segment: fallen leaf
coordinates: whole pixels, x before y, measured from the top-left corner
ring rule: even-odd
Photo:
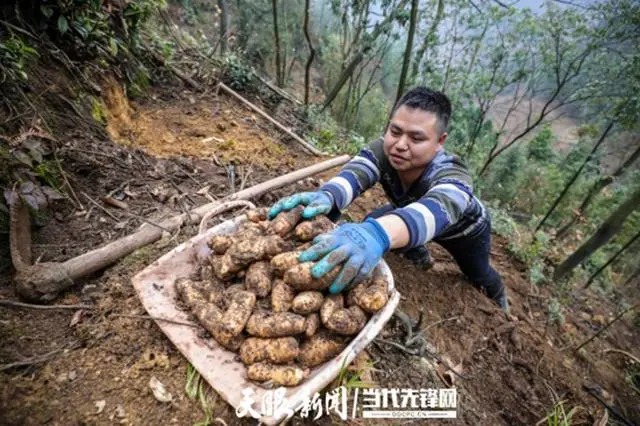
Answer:
[[[441,364],[438,367],[436,371],[440,377],[443,382],[449,387],[455,386],[456,381],[458,378],[456,374],[462,374],[463,370],[463,366],[461,362],[460,364],[455,365],[451,370]]]
[[[72,381],[76,379],[77,378],[77,374],[75,370],[74,370],[70,372],[69,371],[68,376],[69,380]]]
[[[204,195],[208,193],[210,189],[211,185],[207,185],[196,192],[196,194],[200,195]]]
[[[83,314],[83,310],[79,310],[75,312],[70,322],[69,326],[72,327],[73,327],[78,324],[81,320]]]
[[[104,400],[99,400],[101,401],[97,401],[93,404],[96,406],[97,410],[96,414],[101,414],[104,409],[106,405],[106,401]]]
[[[602,416],[594,421],[593,426],[604,426],[608,425],[609,415],[608,417],[608,412],[605,408],[605,410],[603,410]]]
[[[152,376],[149,382],[149,385],[153,392],[154,397],[161,402],[168,402],[172,401],[172,395],[166,389],[162,383],[154,376]]]

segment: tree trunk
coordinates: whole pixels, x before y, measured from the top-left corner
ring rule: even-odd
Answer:
[[[420,65],[427,49],[435,34],[438,26],[444,15],[444,0],[438,0],[437,11],[433,21],[429,30],[425,36],[423,42],[421,46],[416,53],[413,64],[412,71],[412,76],[415,77],[419,73],[420,69]]]
[[[336,83],[327,96],[323,104],[321,111],[323,111],[334,101],[341,89],[352,74],[355,69],[372,47],[376,40],[384,31],[387,25],[393,22],[398,14],[402,11],[408,0],[401,0],[397,7],[382,21],[378,23],[372,33],[362,38],[366,39],[361,49],[354,55],[352,60],[344,69],[338,78]]]
[[[454,53],[457,42],[457,33],[458,29],[457,25],[458,23],[457,19],[458,15],[454,15],[453,20],[453,37],[450,51],[446,66],[444,80],[442,85],[441,92],[446,93],[449,80],[451,67],[453,60]]]
[[[220,11],[220,31],[219,35],[220,39],[220,53],[222,57],[226,54],[228,47],[227,41],[228,33],[228,15],[226,6],[224,0],[218,0],[218,7]]]
[[[309,14],[310,0],[305,0],[305,7],[303,28],[305,36],[308,46],[310,52],[305,66],[304,93],[304,102],[307,107],[309,103],[310,69],[314,59],[315,51],[313,47],[309,33]]]
[[[486,21],[485,25],[481,34],[476,44],[468,67],[467,72],[464,77],[461,87],[459,90],[460,93],[464,93],[469,76],[470,76],[476,61],[479,50],[483,43],[484,38],[488,29],[489,21]]]
[[[555,237],[556,240],[562,240],[577,221],[579,217],[583,216],[594,198],[605,188],[609,185],[614,182],[615,179],[625,173],[626,169],[640,157],[640,144],[629,158],[611,175],[600,178],[591,188],[575,214],[568,223],[563,226],[557,233]]]
[[[634,236],[619,250],[602,266],[594,273],[593,273],[584,286],[584,288],[590,287],[593,282],[598,275],[608,266],[614,262],[615,262],[618,257],[628,248],[640,237],[640,231]]]
[[[557,281],[564,277],[585,260],[598,249],[604,245],[621,229],[626,218],[640,206],[640,187],[609,216],[588,241],[581,246],[555,269],[553,278]]]
[[[473,132],[466,152],[464,157],[466,161],[470,161],[471,156],[477,139],[479,135],[483,125],[485,121],[486,114],[489,109],[481,105],[480,112],[474,124]]]
[[[403,63],[399,80],[396,97],[394,105],[397,103],[404,92],[406,78],[410,62],[415,32],[419,2],[418,0],[412,0],[411,11],[410,24],[408,32],[407,41],[405,50]]]
[[[284,77],[282,72],[280,52],[280,45],[278,23],[277,16],[277,0],[272,0],[272,12],[273,20],[276,56],[276,82],[279,87],[283,87],[284,80],[283,82]]]
[[[601,144],[602,144],[613,127],[615,123],[615,119],[610,121],[591,151],[582,164],[569,181],[540,222],[535,229],[535,233],[541,228],[567,193],[570,188],[575,182],[584,168],[589,162]]]

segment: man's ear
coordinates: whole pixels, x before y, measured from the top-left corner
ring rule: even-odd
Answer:
[[[447,139],[448,133],[444,132],[443,133],[442,132],[438,141],[438,144],[441,148],[444,144],[446,139]]]

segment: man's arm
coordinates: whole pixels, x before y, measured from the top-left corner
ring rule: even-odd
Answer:
[[[380,176],[379,160],[376,153],[379,143],[376,141],[366,148],[362,149],[353,159],[348,162],[336,176],[320,187],[320,190],[328,192],[333,198],[334,207],[340,210],[344,210],[355,199],[362,193],[374,185],[379,180]]]
[[[298,193],[280,200],[271,207],[267,216],[271,219],[284,210],[289,210],[299,205],[306,206],[303,214],[304,218],[310,219],[320,214],[328,214],[345,209],[352,201],[378,181],[380,177],[380,155],[382,155],[382,139],[372,143],[361,151],[341,169],[337,176],[333,178],[315,191]]]
[[[452,224],[459,220],[469,204],[472,196],[469,188],[462,182],[455,182],[455,178],[441,181],[430,189],[424,197],[404,208],[394,210],[389,214],[377,219],[370,218],[359,224],[345,223],[330,233],[319,236],[314,239],[314,245],[299,255],[298,260],[303,262],[320,260],[311,268],[311,275],[316,278],[320,278],[341,263],[346,263],[330,288],[330,292],[337,294],[352,283],[358,282],[367,276],[386,252],[393,248],[411,248],[424,244]]]
[[[451,179],[447,179],[438,182],[419,200],[403,208],[397,209],[382,217],[377,219],[388,234],[391,248],[411,248],[423,245],[439,235],[450,226],[458,222],[471,202],[472,198],[471,188],[463,182]]]

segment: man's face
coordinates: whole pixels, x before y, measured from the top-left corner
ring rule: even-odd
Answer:
[[[384,151],[393,166],[397,171],[403,172],[423,168],[432,161],[436,154],[442,147],[448,133],[440,133],[436,114],[422,110],[410,108],[404,105],[397,109],[391,119],[384,137]]]

